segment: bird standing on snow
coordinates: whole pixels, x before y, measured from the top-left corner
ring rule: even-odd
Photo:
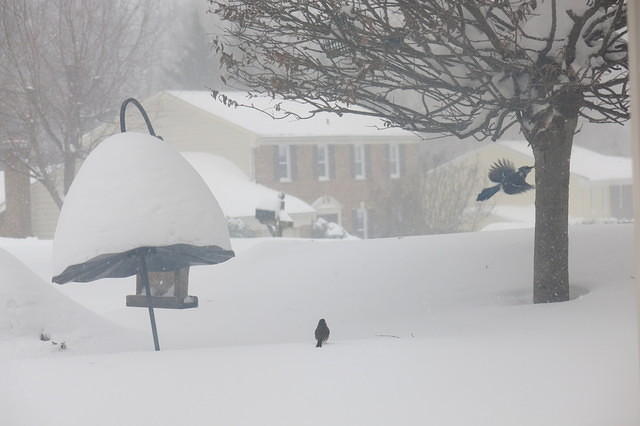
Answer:
[[[488,175],[489,179],[493,182],[497,183],[497,185],[483,189],[477,197],[477,201],[483,201],[490,198],[501,189],[507,194],[516,194],[524,192],[534,188],[535,187],[527,183],[525,179],[534,166],[522,166],[516,170],[512,162],[503,158],[492,165]]]
[[[320,319],[317,326],[315,330],[315,338],[317,341],[316,347],[321,347],[323,343],[327,341],[329,337],[330,331],[326,323],[325,319]]]

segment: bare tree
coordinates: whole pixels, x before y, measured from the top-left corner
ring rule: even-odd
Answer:
[[[478,186],[477,179],[480,174],[478,164],[470,162],[468,163],[450,164],[445,167],[427,167],[423,177],[423,186],[425,221],[428,233],[443,233],[476,231],[481,221],[487,218],[495,205],[491,203],[479,204],[474,202]]]
[[[101,123],[114,117],[120,102],[127,95],[140,94],[140,88],[150,80],[150,66],[151,50],[158,31],[152,19],[154,11],[151,0],[0,0],[0,116],[4,125],[0,125],[0,139],[7,150],[18,154],[4,157],[5,167],[18,167],[6,160],[18,161],[20,168],[26,168],[33,177],[43,183],[56,203],[60,206],[75,174],[77,165],[94,146],[98,138],[88,133]]]
[[[596,123],[622,122],[629,118],[627,80],[626,7],[625,0],[317,0],[313,2],[253,0],[210,0],[214,11],[229,22],[229,38],[218,40],[219,55],[229,74],[252,89],[287,98],[301,99],[313,106],[313,110],[372,115],[385,119],[388,125],[416,131],[496,140],[506,131],[516,125],[534,150],[536,173],[536,221],[534,259],[534,302],[562,301],[569,299],[568,256],[568,195],[570,154],[575,130],[580,118]]]
[[[374,227],[372,234],[376,237],[384,237],[418,235],[430,233],[425,229],[425,218],[422,172],[415,172],[403,177],[402,181],[393,181],[388,185],[381,185],[373,189],[370,195],[372,211],[375,215]]]
[[[473,201],[477,192],[479,171],[477,165],[468,165],[473,163],[447,164],[433,157],[423,156],[419,171],[400,182],[392,182],[391,186],[385,189],[380,188],[373,192],[373,205],[376,215],[383,225],[379,232],[381,236],[433,234],[474,231],[482,220],[490,214],[494,204],[478,204]]]

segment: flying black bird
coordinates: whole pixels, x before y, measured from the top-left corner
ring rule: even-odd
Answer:
[[[317,326],[315,330],[315,338],[317,341],[316,347],[321,347],[323,343],[327,341],[329,337],[330,331],[326,323],[325,319],[320,319]]]
[[[497,183],[497,185],[483,189],[477,196],[477,201],[483,201],[490,198],[501,189],[507,194],[518,194],[529,190],[535,187],[526,182],[527,174],[535,167],[531,166],[522,166],[516,170],[512,162],[502,158],[491,166],[488,176],[491,181]]]

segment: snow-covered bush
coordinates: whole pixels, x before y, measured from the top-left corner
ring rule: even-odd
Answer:
[[[343,227],[338,224],[334,222],[330,222],[320,217],[314,222],[312,229],[312,234],[313,238],[325,238],[342,239],[352,237]]]
[[[256,232],[245,224],[243,220],[239,218],[234,218],[226,217],[227,224],[230,237],[235,238],[249,238],[256,237]]]

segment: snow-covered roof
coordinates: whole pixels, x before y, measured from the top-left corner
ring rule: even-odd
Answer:
[[[274,119],[261,111],[246,107],[228,107],[213,99],[210,91],[169,91],[168,93],[190,104],[242,127],[262,137],[348,137],[363,136],[383,138],[404,138],[408,141],[418,141],[420,137],[410,132],[397,128],[384,128],[384,122],[378,118],[354,114],[346,114],[341,117],[335,114],[325,112],[316,114],[313,118],[300,120],[294,117],[283,119]],[[241,103],[252,104],[262,110],[275,112],[276,105],[280,104],[281,109],[305,116],[313,107],[300,102],[289,100],[275,100],[266,96],[260,96],[249,99],[246,92],[225,92],[226,96]]]
[[[226,217],[254,217],[255,209],[270,200],[277,204],[279,200],[277,191],[251,181],[247,175],[232,162],[222,157],[202,152],[185,152],[181,153],[202,178],[215,196]],[[310,213],[316,212],[309,204],[291,195],[285,195],[285,211],[291,214]]]
[[[596,152],[579,146],[574,145],[572,149],[570,168],[571,173],[584,177],[592,181],[627,180],[632,180],[632,166],[631,158],[605,155]],[[500,144],[513,150],[533,158],[532,152],[526,141],[501,141]]]

